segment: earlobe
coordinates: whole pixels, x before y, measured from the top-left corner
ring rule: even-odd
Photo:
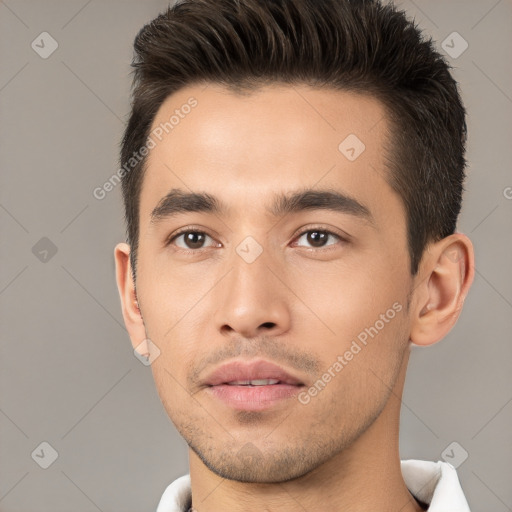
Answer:
[[[410,340],[417,345],[431,345],[445,337],[455,324],[461,312],[464,301],[474,277],[474,253],[472,244],[468,237],[457,232],[431,245],[418,274],[418,284],[415,291],[417,299],[412,321]]]
[[[135,290],[135,283],[133,282],[131,265],[130,260],[130,246],[125,243],[120,243],[116,245],[114,253],[116,268],[116,278],[124,321],[132,342],[133,347],[136,348],[146,337],[146,333]]]

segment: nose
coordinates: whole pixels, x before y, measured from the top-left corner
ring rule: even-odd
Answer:
[[[263,254],[250,264],[237,255],[233,260],[233,266],[218,289],[215,299],[218,305],[215,314],[215,323],[221,334],[226,336],[234,334],[248,338],[258,337],[263,334],[276,336],[289,330],[291,322],[290,309],[288,302],[290,295],[285,285],[278,277],[277,269],[270,268]]]

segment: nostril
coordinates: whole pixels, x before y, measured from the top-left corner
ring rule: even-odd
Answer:
[[[266,322],[260,325],[264,327],[270,328],[274,327],[276,324],[272,322]]]

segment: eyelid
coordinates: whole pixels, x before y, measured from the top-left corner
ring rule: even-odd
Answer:
[[[350,236],[344,232],[336,230],[332,228],[328,228],[320,225],[316,226],[308,226],[299,230],[293,236],[294,243],[304,235],[307,233],[316,231],[328,234],[333,236],[337,238],[338,242],[342,242],[347,243],[350,241]],[[332,250],[336,248],[337,244],[331,244],[326,246],[317,248],[313,247],[298,246],[314,251],[323,251]]]
[[[170,236],[165,239],[164,243],[164,247],[170,246],[175,239],[184,234],[189,233],[197,233],[204,234],[209,237],[213,240],[216,238],[203,228],[196,227],[190,226],[185,227],[181,228],[175,232],[173,232]],[[176,250],[180,250],[186,252],[197,252],[202,249],[191,249],[187,250],[180,247],[176,247]]]
[[[306,233],[313,231],[318,231],[334,235],[335,236],[344,241],[349,241],[351,238],[349,234],[341,230],[330,227],[323,225],[312,225],[310,226],[302,227],[295,232],[292,236],[293,240],[301,236]]]

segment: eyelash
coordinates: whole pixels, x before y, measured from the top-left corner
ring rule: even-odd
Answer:
[[[340,242],[347,242],[347,239],[339,234],[327,229],[325,229],[319,226],[317,227],[314,226],[304,230],[294,235],[294,240],[300,239],[304,235],[311,232],[320,232],[328,235],[329,236],[333,236]],[[171,245],[179,236],[189,233],[197,233],[206,235],[213,239],[213,237],[203,230],[192,228],[183,228],[172,235],[166,240],[165,245],[166,247]],[[197,253],[204,249],[209,247],[205,247],[197,249],[184,249],[180,247],[175,247],[176,251],[188,254]],[[336,249],[336,243],[327,246],[318,248],[313,247],[305,248],[315,251],[326,251]]]

